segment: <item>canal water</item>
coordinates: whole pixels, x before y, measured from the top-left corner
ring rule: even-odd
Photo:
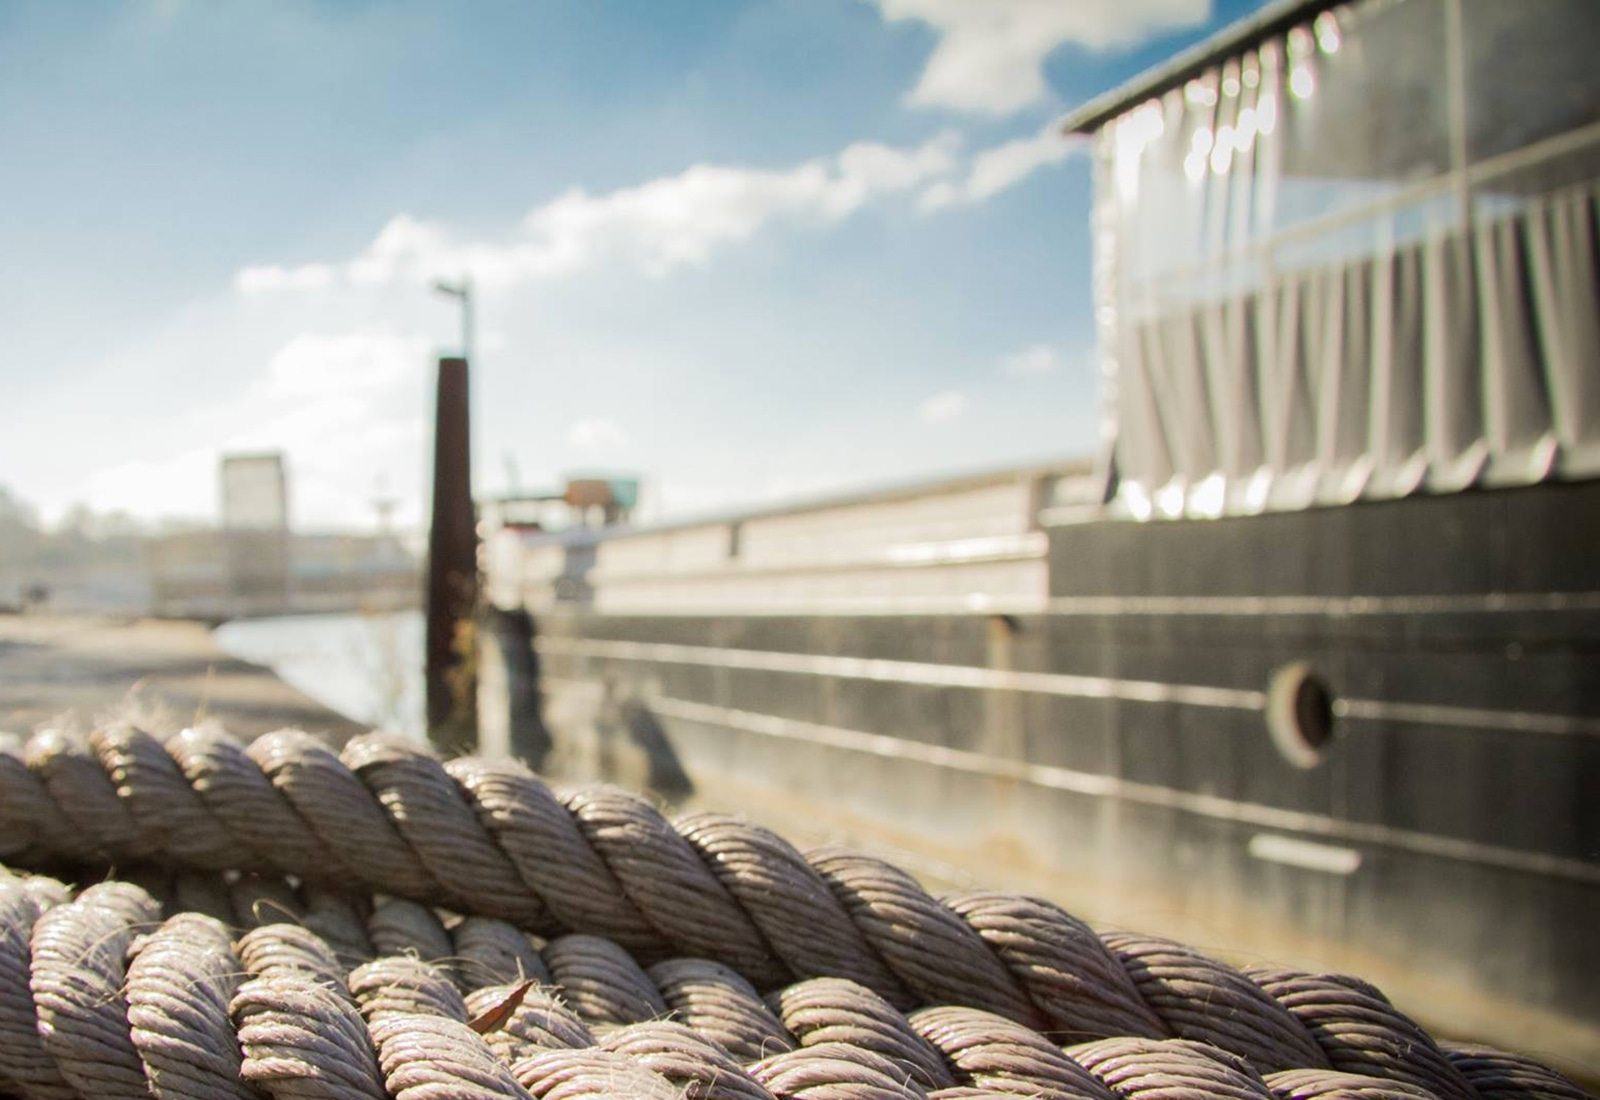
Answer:
[[[299,615],[232,621],[217,627],[213,634],[219,646],[232,656],[270,667],[286,682],[326,706],[355,721],[420,740],[425,736],[423,671],[424,653],[424,618],[420,611],[382,613]]]

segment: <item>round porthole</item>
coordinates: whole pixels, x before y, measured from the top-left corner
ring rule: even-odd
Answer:
[[[1333,730],[1333,701],[1331,692],[1307,662],[1297,662],[1276,670],[1269,685],[1265,715],[1269,732],[1276,747],[1289,762],[1299,768],[1311,768],[1321,761]]]

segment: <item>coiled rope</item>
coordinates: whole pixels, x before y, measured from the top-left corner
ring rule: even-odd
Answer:
[[[1169,940],[1096,932],[1054,904],[990,892],[937,899],[883,860],[830,849],[802,854],[774,833],[732,817],[700,814],[669,822],[645,799],[605,786],[559,795],[517,763],[460,758],[447,763],[378,735],[356,738],[337,754],[306,734],[280,731],[243,746],[214,729],[184,731],[164,744],[128,725],[76,740],[54,732],[0,748],[0,856],[12,865],[72,874],[115,866],[130,880],[93,885],[69,901],[58,882],[12,875],[0,884],[0,1083],[25,1097],[516,1097],[661,1096],[842,1098],[1009,1095],[1186,1100],[1204,1096],[1585,1097],[1554,1072],[1515,1056],[1439,1045],[1372,987],[1353,979],[1265,969],[1240,971]]]

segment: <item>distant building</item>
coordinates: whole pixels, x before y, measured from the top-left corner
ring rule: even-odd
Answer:
[[[288,518],[288,477],[281,452],[223,456],[219,468],[221,527],[186,531],[153,539],[146,545],[145,560],[150,583],[152,609],[158,614],[212,618],[319,611],[387,610],[417,605],[420,563],[393,533],[292,533]]]
[[[222,456],[219,475],[224,556],[229,594],[252,601],[287,601],[290,593],[289,528],[287,500],[287,479],[282,452]]]

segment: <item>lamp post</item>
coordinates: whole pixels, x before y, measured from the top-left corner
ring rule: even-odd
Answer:
[[[457,299],[462,304],[462,334],[461,357],[470,362],[472,358],[474,327],[473,286],[470,275],[463,275],[460,279],[454,282],[443,279],[436,280],[433,285],[433,289],[440,294]]]

